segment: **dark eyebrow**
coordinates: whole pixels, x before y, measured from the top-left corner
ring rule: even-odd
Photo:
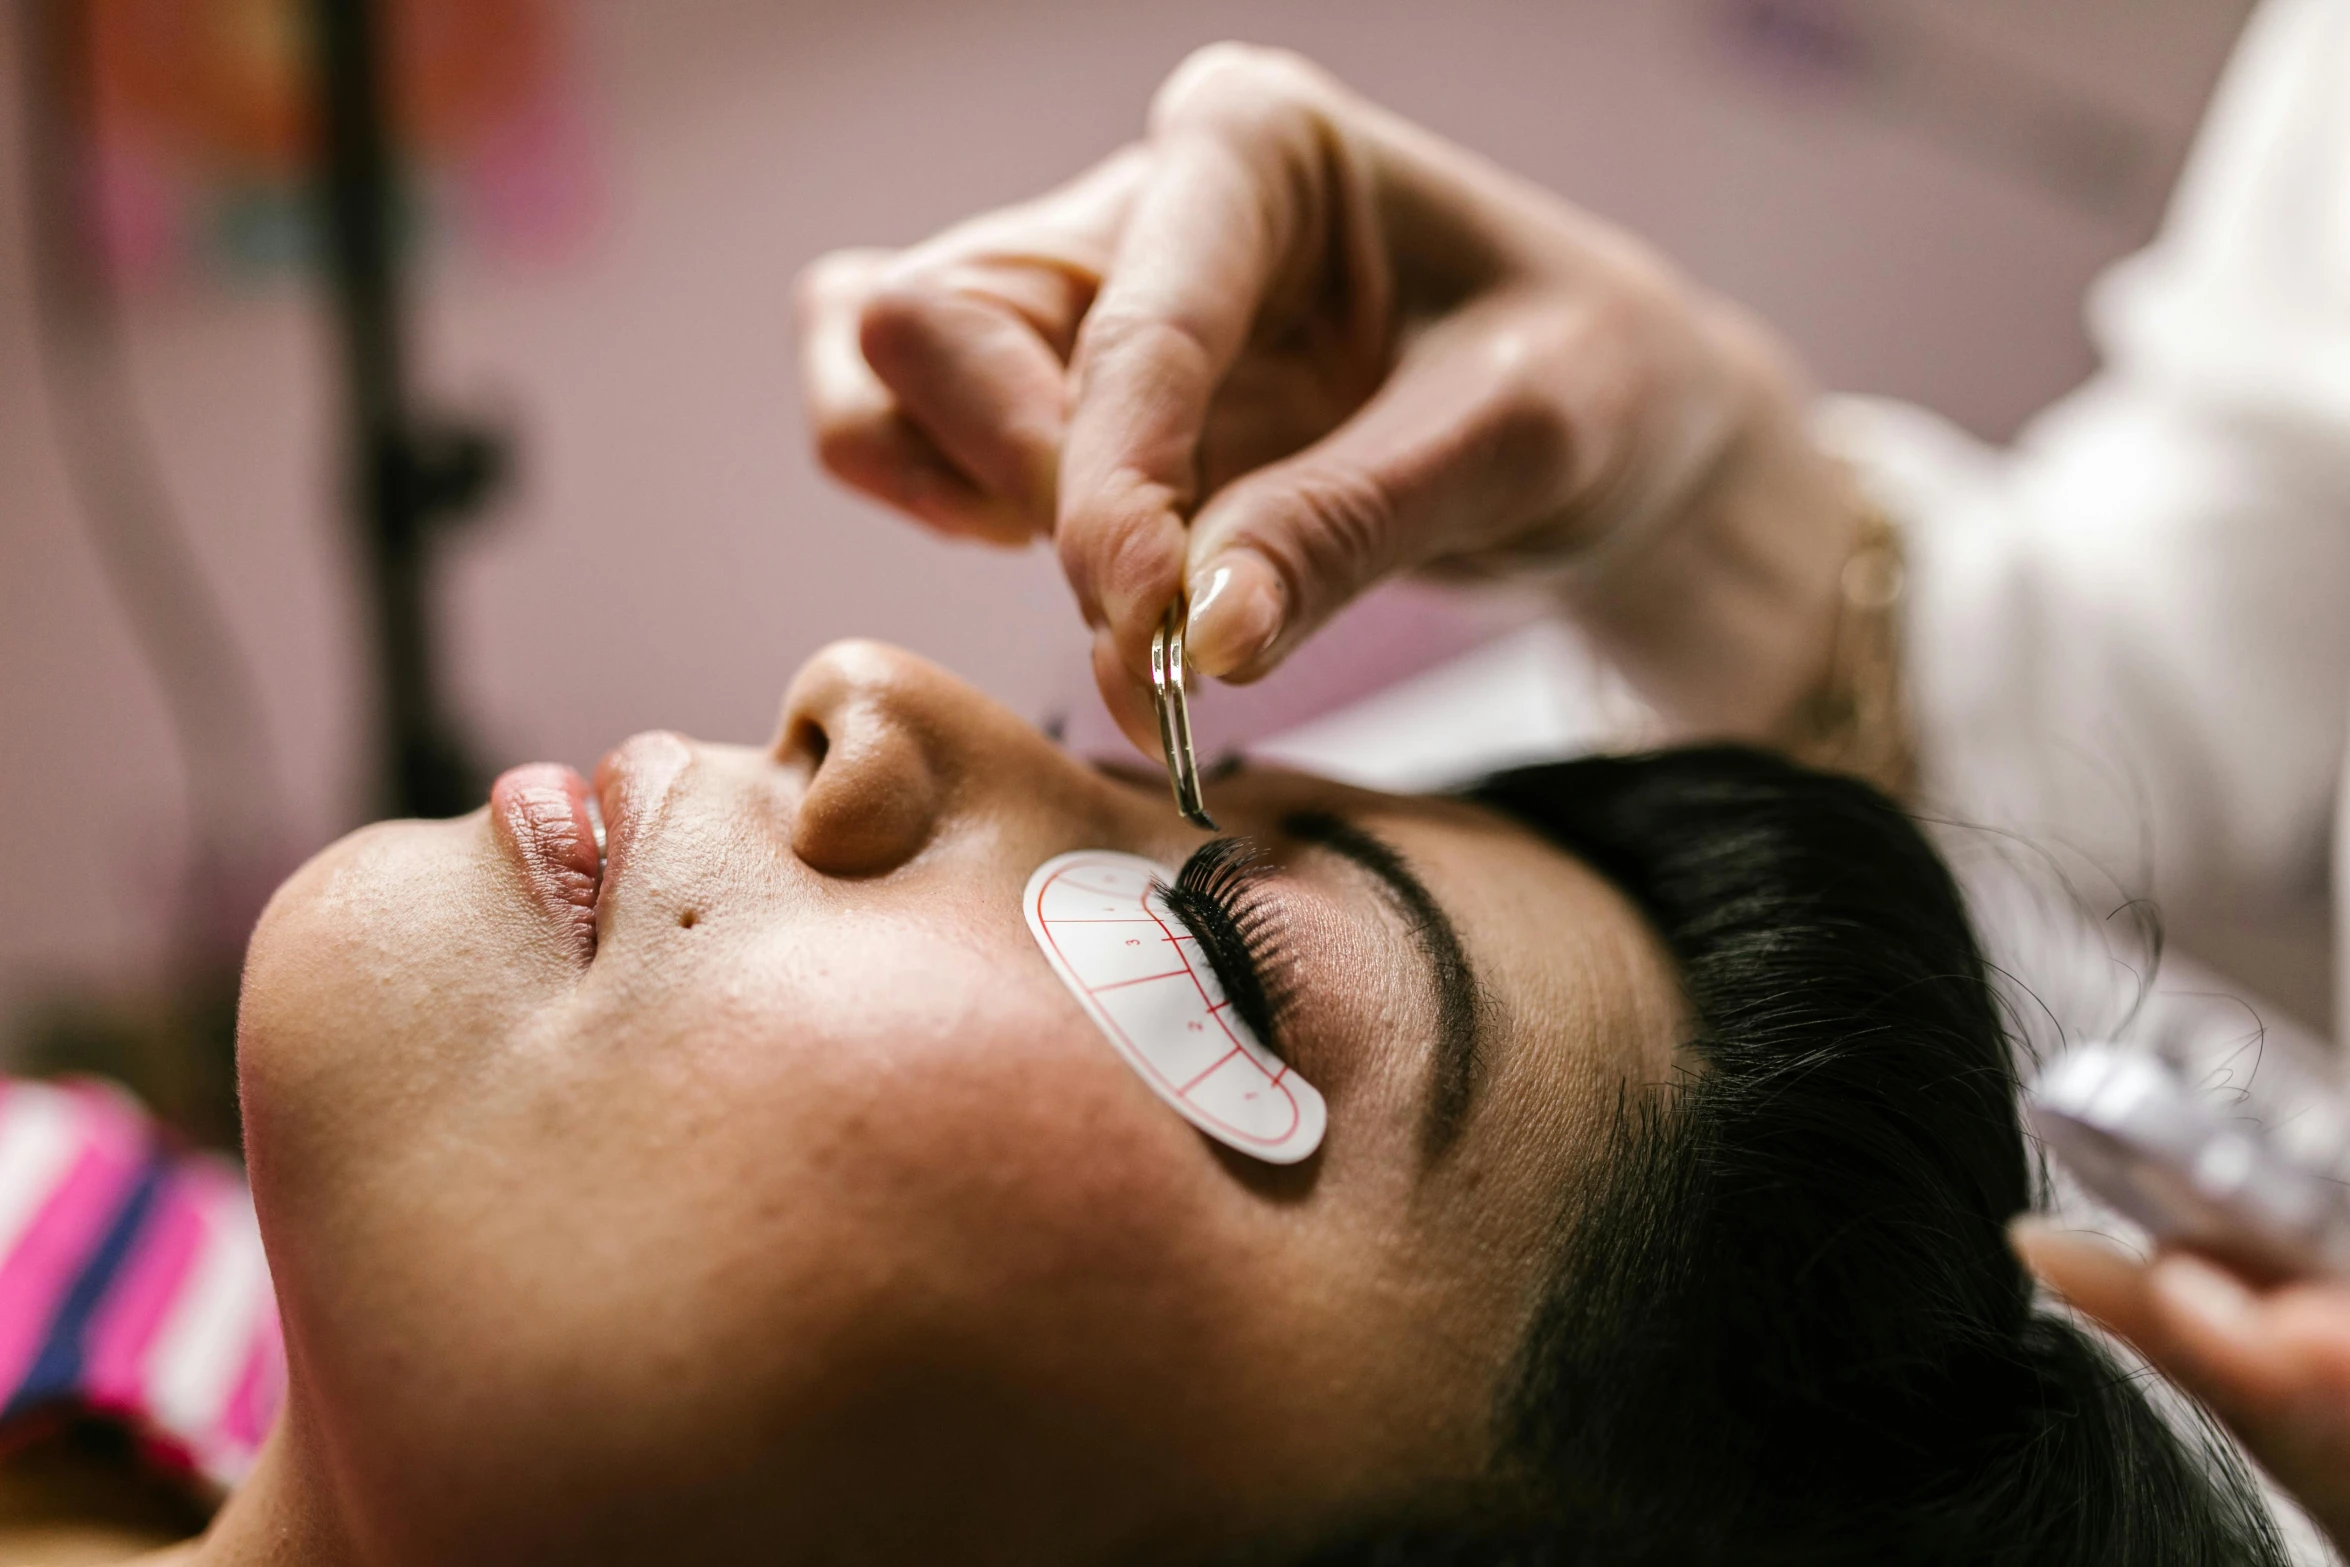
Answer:
[[[1294,840],[1332,851],[1373,875],[1402,909],[1431,970],[1437,1003],[1438,1027],[1423,1126],[1423,1144],[1431,1156],[1442,1154],[1460,1134],[1483,1076],[1479,985],[1456,926],[1419,877],[1396,850],[1355,823],[1325,812],[1300,812],[1283,819],[1282,831]]]

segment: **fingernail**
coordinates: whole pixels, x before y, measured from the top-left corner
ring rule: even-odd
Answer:
[[[2012,1246],[2019,1250],[2028,1246],[2036,1239],[2042,1236],[2062,1232],[2044,1216],[2027,1212],[2011,1219],[2005,1228]]]
[[[2124,1273],[2137,1273],[2144,1265],[2142,1258],[2103,1235],[2058,1225],[2044,1216],[2027,1214],[2010,1221],[2007,1231],[2010,1246],[2031,1274],[2059,1295],[2068,1295],[2066,1284],[2095,1286],[2096,1279],[2116,1280]]]
[[[2109,1236],[2058,1222],[2043,1214],[2026,1212],[2010,1220],[2006,1227],[2011,1248],[2027,1260],[2034,1251],[2045,1249],[2063,1249],[2106,1258],[2137,1266],[2143,1261]]]
[[[1237,550],[1221,557],[1194,577],[1186,636],[1187,660],[1203,674],[1221,677],[1246,667],[1267,651],[1281,630],[1287,599],[1280,578],[1261,557]]]
[[[2053,1241],[2061,1246],[2060,1231],[2041,1216],[2027,1213],[2010,1220],[2006,1228],[2008,1245],[2030,1273],[2040,1276],[2035,1254],[2037,1248]]]
[[[2238,1336],[2255,1316],[2256,1299],[2252,1292],[2229,1273],[2193,1255],[2175,1254],[2159,1259],[2152,1271],[2153,1289],[2170,1309],[2193,1320],[2213,1334],[2225,1337]]]

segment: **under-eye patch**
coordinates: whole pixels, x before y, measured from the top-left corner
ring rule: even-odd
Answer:
[[[1311,1156],[1323,1138],[1327,1115],[1322,1095],[1267,1048],[1231,1007],[1196,938],[1167,906],[1161,891],[1176,880],[1173,872],[1139,856],[1105,849],[1061,854],[1037,868],[1027,885],[1023,906],[1028,925],[1051,965],[1129,1065],[1176,1111],[1219,1142],[1269,1163],[1295,1163]]]

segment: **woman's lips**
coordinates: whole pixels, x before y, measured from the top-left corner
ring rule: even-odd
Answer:
[[[605,871],[597,809],[585,780],[574,769],[554,764],[531,764],[510,769],[494,782],[490,796],[490,814],[495,830],[518,857],[534,900],[578,943],[583,959],[593,957],[596,945],[596,907]]]
[[[602,882],[608,888],[623,877],[648,828],[661,816],[669,795],[691,760],[691,747],[679,736],[669,731],[650,731],[634,736],[603,758],[594,775],[593,796],[608,831]]]

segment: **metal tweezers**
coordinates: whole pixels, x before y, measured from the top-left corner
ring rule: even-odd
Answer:
[[[1152,637],[1150,660],[1152,691],[1171,788],[1178,811],[1186,821],[1204,829],[1216,830],[1216,824],[1206,811],[1191,731],[1186,688],[1185,641],[1188,607],[1184,596],[1179,593]]]

